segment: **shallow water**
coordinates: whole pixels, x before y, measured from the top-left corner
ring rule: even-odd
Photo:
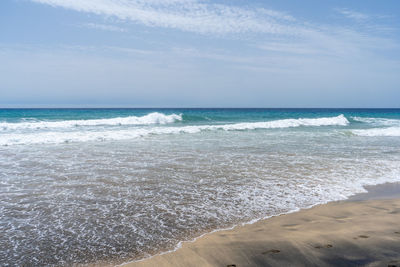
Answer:
[[[209,231],[334,200],[343,199],[363,190],[364,185],[400,181],[400,110],[290,110],[242,109],[238,110],[220,109],[140,110],[132,109],[90,110],[0,110],[0,241],[0,266],[33,265],[37,266],[68,265],[101,261],[117,263],[145,257],[161,251],[172,249],[182,240],[187,240]]]

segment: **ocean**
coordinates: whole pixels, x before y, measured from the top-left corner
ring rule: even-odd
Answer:
[[[181,241],[190,240],[206,233],[332,201],[345,199],[364,190],[363,186],[400,181],[400,109],[0,109],[0,266],[58,266],[101,262],[117,264],[145,258],[155,254],[176,249]]]

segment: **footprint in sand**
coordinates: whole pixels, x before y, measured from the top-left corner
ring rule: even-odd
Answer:
[[[370,237],[366,235],[359,235],[359,236],[352,238],[356,240],[359,238],[361,238],[365,239]]]
[[[400,231],[396,231],[393,233],[397,234],[400,234]]]
[[[318,245],[313,248],[315,248],[319,249],[324,248],[331,248],[334,246],[330,244],[327,244],[323,246],[322,245]]]
[[[289,227],[290,228],[291,227],[295,227],[299,225],[297,224],[283,224],[282,227]]]
[[[285,224],[281,225],[281,226],[290,231],[297,231],[298,225],[299,224]]]
[[[400,265],[400,260],[393,260],[388,263],[388,267],[399,267]]]
[[[262,253],[263,255],[270,254],[275,254],[280,253],[280,250],[275,249],[271,249],[271,250],[266,251]]]

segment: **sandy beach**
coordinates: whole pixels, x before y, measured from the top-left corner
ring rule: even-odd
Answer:
[[[239,226],[231,230],[221,231],[206,235],[193,242],[185,242],[180,249],[174,252],[156,256],[149,259],[124,265],[126,267],[163,266],[225,266],[229,267],[252,266],[400,266],[400,186],[396,184],[387,184],[368,188],[369,192],[357,195],[346,201],[334,202],[293,213],[262,220],[250,225]]]

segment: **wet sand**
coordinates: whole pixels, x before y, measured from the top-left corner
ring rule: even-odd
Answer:
[[[155,256],[149,259],[122,265],[126,267],[163,266],[222,266],[226,267],[257,266],[400,266],[400,184],[386,184],[380,186],[368,187],[369,193],[356,195],[348,200],[316,206],[310,209],[266,219],[250,225],[239,226],[231,230],[221,231],[206,235],[193,242],[185,242],[180,249],[174,252]]]

